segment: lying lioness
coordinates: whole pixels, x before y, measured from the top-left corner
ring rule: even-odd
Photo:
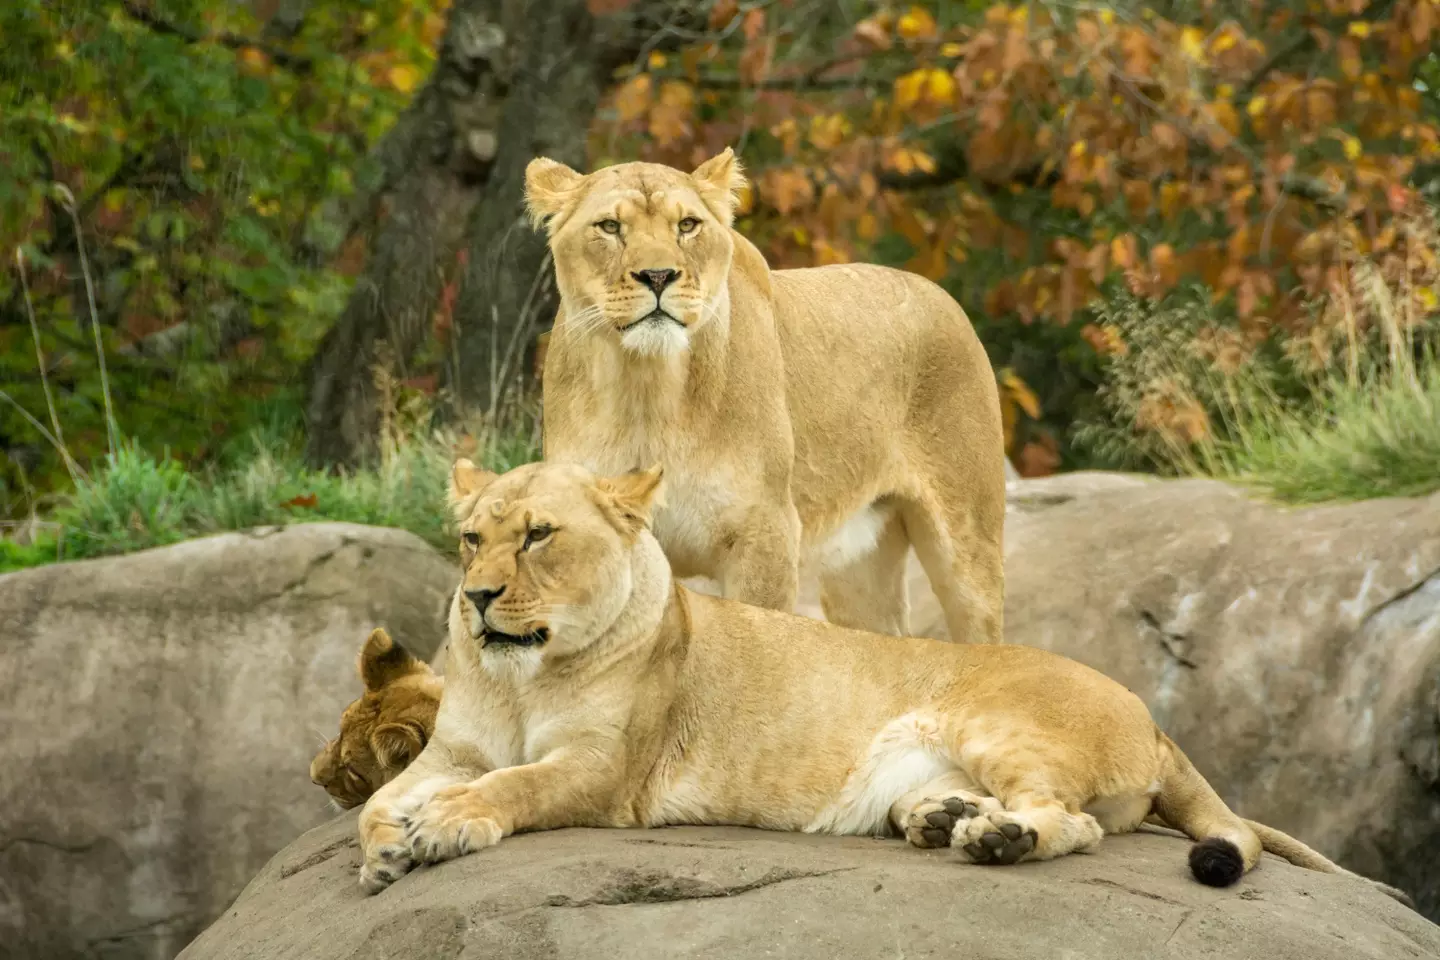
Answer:
[[[431,737],[444,682],[429,666],[393,640],[383,628],[374,629],[363,647],[358,658],[358,670],[365,689],[362,696],[347,706],[341,715],[339,736],[325,744],[310,764],[311,781],[324,788],[339,806],[348,809],[363,803],[381,786],[395,777],[418,755]]]
[[[892,825],[917,847],[952,847],[963,860],[985,865],[1049,859],[1092,847],[1107,833],[1130,831],[1152,816],[1194,838],[1189,867],[1202,884],[1232,885],[1268,850],[1298,865],[1326,872],[1346,872],[1295,839],[1232,813],[1132,693],[1092,669],[1037,648],[882,638],[818,621],[697,594],[678,586],[648,523],[661,480],[659,468],[601,479],[576,464],[530,464],[498,477],[461,460],[451,475],[464,576],[450,609],[446,689],[432,739],[413,764],[369,799],[360,818],[363,889],[378,892],[420,862],[437,862],[480,850],[515,832],[572,826],[644,827],[674,824],[725,824],[835,834],[875,834]]]
[[[603,474],[663,463],[669,495],[652,526],[678,577],[704,576],[719,582],[726,598],[792,612],[802,566],[818,575],[823,613],[833,623],[891,634],[908,633],[904,561],[912,543],[944,611],[950,640],[1000,642],[1003,607],[1004,454],[998,393],[989,360],[962,308],[943,289],[923,277],[880,266],[856,264],[772,271],[757,248],[732,228],[736,193],[746,181],[729,149],[689,173],[649,163],[622,163],[584,175],[552,160],[536,159],[526,170],[526,198],[533,216],[546,225],[561,301],[543,365],[545,459],[577,462]]]

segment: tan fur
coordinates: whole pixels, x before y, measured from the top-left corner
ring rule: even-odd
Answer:
[[[479,850],[514,832],[571,826],[644,827],[671,824],[733,824],[818,833],[875,834],[894,829],[918,846],[946,846],[973,863],[1005,863],[1052,858],[1094,846],[1104,834],[1131,831],[1151,815],[1229,854],[1233,881],[1268,849],[1312,869],[1339,870],[1296,840],[1237,818],[1154,723],[1138,697],[1089,667],[1035,648],[903,638],[881,643],[875,635],[687,591],[678,585],[647,523],[660,486],[656,469],[600,480],[576,464],[529,464],[499,478],[462,464],[451,483],[462,530],[464,577],[450,609],[446,692],[430,744],[412,766],[373,796],[361,816],[362,885],[373,893],[419,862],[436,862]],[[504,589],[482,616],[468,595]],[[521,647],[516,638],[544,638]]]
[[[824,613],[832,622],[892,634],[908,632],[902,558],[913,543],[944,609],[951,639],[1000,642],[1003,601],[1002,541],[1004,486],[1001,420],[993,372],[963,309],[936,284],[907,272],[861,264],[771,271],[757,248],[731,228],[735,193],[745,181],[729,149],[689,174],[655,164],[625,163],[584,176],[552,160],[536,159],[527,170],[527,200],[534,220],[547,224],[561,301],[543,366],[545,459],[573,461],[607,474],[660,462],[666,471],[670,500],[657,514],[654,530],[678,576],[708,576],[720,582],[724,596],[773,609],[793,610],[801,564],[820,576]],[[638,273],[643,270],[678,270],[678,277],[657,295]],[[644,319],[661,307],[671,319]]]
[[[366,691],[345,708],[341,716],[339,736],[326,743],[310,764],[311,781],[324,788],[338,805],[347,809],[360,805],[410,764],[430,740],[443,689],[443,680],[389,636],[383,628],[375,628],[359,654],[358,669]]]

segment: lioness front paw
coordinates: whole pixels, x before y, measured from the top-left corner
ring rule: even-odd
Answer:
[[[503,832],[499,823],[490,814],[488,808],[476,798],[472,789],[465,785],[443,789],[418,808],[401,817],[410,854],[415,860],[426,863],[437,863],[475,852],[499,842]]]
[[[908,815],[905,827],[905,835],[908,842],[920,848],[937,848],[950,846],[957,826],[980,815],[1002,810],[1000,803],[993,798],[964,793],[925,798]]]
[[[1003,809],[987,815],[978,816],[956,826],[951,842],[971,863],[991,865],[1006,865],[1018,862],[1035,850],[1038,838],[1037,830],[1020,822]]]
[[[365,893],[371,895],[378,893],[408,873],[414,865],[410,846],[401,827],[397,824],[387,822],[376,826],[370,831],[370,837],[364,845],[364,858],[359,875],[359,883]]]

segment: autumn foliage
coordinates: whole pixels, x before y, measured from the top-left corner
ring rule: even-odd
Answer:
[[[1117,330],[1094,323],[1090,305],[1117,285],[1159,303],[1183,285],[1201,284],[1226,320],[1203,334],[1230,360],[1270,343],[1303,344],[1326,363],[1349,312],[1336,308],[1356,258],[1393,256],[1410,263],[1405,315],[1420,324],[1437,312],[1433,250],[1408,244],[1404,223],[1423,208],[1421,190],[1440,181],[1440,105],[1434,92],[1440,8],[1434,0],[1215,3],[1098,9],[997,4],[981,11],[950,3],[874,8],[823,45],[814,39],[827,25],[814,3],[752,5],[720,0],[711,9],[712,36],[672,58],[655,57],[619,84],[593,147],[602,162],[629,152],[684,166],[729,142],[740,142],[756,186],[741,228],[759,240],[776,265],[796,266],[870,259],[894,263],[944,283],[970,311],[1002,368],[1031,340],[1029,369],[1000,371],[1013,456],[1032,473],[1054,467],[1076,380],[1092,376],[1099,358],[1126,348]]]

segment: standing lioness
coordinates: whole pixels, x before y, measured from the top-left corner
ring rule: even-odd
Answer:
[[[413,764],[369,799],[360,819],[363,887],[373,892],[401,877],[415,862],[440,861],[481,849],[514,832],[574,826],[631,827],[671,824],[734,824],[806,832],[874,834],[892,825],[918,847],[950,847],[975,864],[1003,864],[1052,858],[1094,846],[1104,833],[1130,831],[1152,814],[1195,838],[1190,869],[1204,884],[1229,885],[1257,863],[1263,848],[1312,869],[1339,873],[1337,866],[1281,832],[1236,817],[1153,721],[1139,698],[1090,668],[1036,648],[901,639],[882,644],[871,634],[686,591],[677,584],[647,521],[660,479],[659,469],[602,480],[573,464],[532,464],[497,478],[461,461],[452,476],[465,574],[450,608],[446,687],[432,738]]]
[[[611,474],[659,462],[666,469],[668,496],[654,529],[678,576],[714,577],[726,597],[774,609],[793,610],[801,562],[817,567],[824,613],[832,622],[893,634],[906,634],[905,557],[912,542],[942,605],[952,640],[1001,641],[1004,490],[1001,417],[994,377],[983,349],[960,306],[933,282],[901,271],[865,264],[771,271],[758,250],[731,228],[736,194],[745,181],[729,149],[689,174],[656,164],[625,163],[584,176],[557,162],[537,158],[526,171],[526,197],[533,216],[547,225],[561,301],[543,369],[545,456]]]

